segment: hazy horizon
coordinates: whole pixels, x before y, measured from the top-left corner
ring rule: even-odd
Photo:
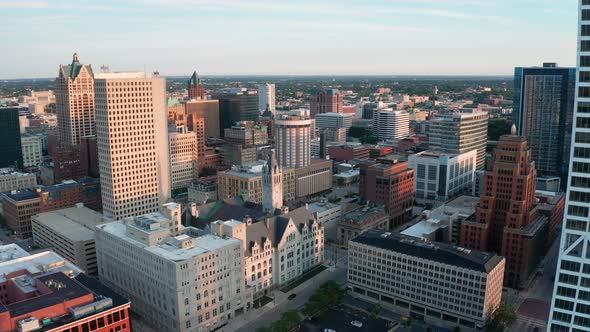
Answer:
[[[538,66],[545,62],[556,62],[565,67],[575,67],[577,7],[577,0],[499,0],[493,1],[471,0],[336,0],[318,1],[222,0],[81,0],[76,2],[59,0],[4,0],[0,2],[5,29],[0,30],[5,49],[0,55],[0,79],[27,79],[56,77],[60,64],[70,64],[74,51],[79,54],[81,62],[91,64],[98,71],[101,65],[109,65],[113,71],[158,71],[165,76],[188,76],[194,69],[205,76],[512,76],[515,66]]]

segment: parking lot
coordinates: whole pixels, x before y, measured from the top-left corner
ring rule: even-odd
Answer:
[[[389,330],[388,325],[389,322],[385,320],[377,318],[371,318],[366,314],[347,308],[343,308],[341,309],[333,309],[325,313],[322,317],[309,321],[305,321],[299,331],[302,332],[322,332],[326,329],[331,329],[340,332],[384,332]],[[350,324],[355,320],[359,321],[364,325],[361,327],[356,327]]]

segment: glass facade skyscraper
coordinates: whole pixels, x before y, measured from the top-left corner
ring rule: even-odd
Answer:
[[[570,146],[572,129],[575,82],[575,68],[561,68],[553,63],[546,63],[541,67],[515,68],[514,85],[514,96],[513,121],[517,128],[519,136],[523,136],[528,140],[532,155],[539,176],[557,176],[562,178],[562,185],[566,183],[569,161]]]
[[[19,122],[19,113],[18,108],[9,107],[7,108],[0,108],[0,167],[22,167],[22,155],[21,140]]]

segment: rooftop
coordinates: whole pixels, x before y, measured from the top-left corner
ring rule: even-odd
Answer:
[[[96,73],[94,76],[95,80],[102,79],[148,79],[158,75],[153,75],[152,73],[137,71],[139,72],[118,72],[100,73]]]
[[[416,238],[399,234],[395,234],[379,230],[370,230],[349,241],[353,242],[421,258],[435,262],[481,272],[488,273],[496,267],[504,258],[493,253],[482,252],[436,242],[422,241],[416,239]]]
[[[322,212],[339,207],[339,205],[337,204],[332,203],[328,202],[312,202],[314,203],[310,203],[306,206],[310,214],[312,214],[316,212]]]
[[[38,199],[39,198],[39,194],[38,193],[35,189],[27,188],[28,189],[17,190],[3,193],[3,195],[9,199],[16,201],[22,201],[34,199]]]
[[[78,206],[39,214],[33,217],[35,221],[41,224],[73,242],[82,241],[88,241],[94,239],[95,226],[99,225],[105,222],[103,218],[102,214],[83,206]]]
[[[13,260],[22,257],[29,256],[29,253],[22,248],[16,244],[10,244],[6,245],[0,246],[0,263],[1,263]]]
[[[5,282],[8,274],[17,271],[25,270],[30,274],[34,274],[54,272],[63,272],[67,274],[71,273],[75,275],[79,274],[81,270],[73,264],[69,262],[57,254],[51,251],[47,251],[39,253],[20,257],[4,262],[0,262],[0,283]],[[0,246],[0,250],[5,246]]]
[[[389,215],[385,214],[385,210],[383,206],[373,206],[375,207],[367,206],[363,206],[353,210],[344,214],[343,221],[350,223],[363,224],[367,223],[376,219],[377,218],[381,218]]]

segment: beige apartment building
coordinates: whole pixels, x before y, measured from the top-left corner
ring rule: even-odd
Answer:
[[[234,169],[218,173],[218,198],[221,200],[241,196],[246,201],[261,204],[263,199],[263,178],[261,173],[254,173],[243,168],[234,167]]]
[[[42,144],[42,137],[37,135],[21,135],[21,148],[23,160],[23,167],[39,167],[43,161]]]
[[[95,227],[104,223],[103,215],[82,205],[84,204],[79,204],[74,207],[39,214],[32,217],[32,226],[33,240],[34,244],[42,248],[49,248],[77,266],[88,274],[93,275],[97,274],[98,270],[95,246]]]
[[[73,145],[79,144],[81,137],[95,135],[95,104],[94,75],[93,70],[91,65],[81,64],[77,53],[74,53],[71,65],[60,65],[59,74],[55,81],[55,90],[56,110],[59,138],[61,143]]]
[[[0,192],[5,192],[22,189],[35,187],[37,184],[36,175],[32,173],[22,173],[13,171],[13,169],[0,169]]]
[[[124,72],[120,73],[101,73],[95,75],[96,125],[103,209],[104,216],[119,220],[124,218],[158,211],[159,206],[168,200],[171,194],[169,153],[166,105],[165,78],[157,75],[141,72]]]
[[[310,164],[305,167],[295,168],[296,192],[295,190],[296,198],[305,198],[314,196],[324,192],[332,188],[332,169],[333,165],[331,160],[317,159],[312,159]]]
[[[198,168],[197,133],[188,131],[185,126],[176,128],[178,131],[168,133],[169,139],[170,164],[171,188],[172,190],[189,187],[193,180],[196,180],[198,176]]]
[[[206,332],[215,330],[226,324],[237,315],[243,313],[251,307],[252,301],[251,294],[246,287],[244,278],[242,242],[233,238],[223,238],[209,234],[202,234],[201,230],[190,227],[184,228],[177,232],[172,230],[180,227],[180,218],[173,220],[159,213],[153,213],[97,226],[96,241],[100,280],[133,303],[132,310],[141,316],[157,331]]]
[[[296,168],[308,166],[311,162],[311,140],[314,130],[313,121],[308,118],[290,115],[281,115],[276,118],[274,122],[275,128],[274,134],[277,157],[280,166],[284,168]]]
[[[486,320],[499,306],[501,302],[505,263],[505,259],[495,254],[466,249],[436,242],[423,241],[412,237],[390,233],[380,230],[370,230],[349,241],[348,258],[348,277],[349,287],[354,295],[391,309],[403,315],[417,319],[444,325],[452,329],[457,326],[469,328],[482,328]]]

